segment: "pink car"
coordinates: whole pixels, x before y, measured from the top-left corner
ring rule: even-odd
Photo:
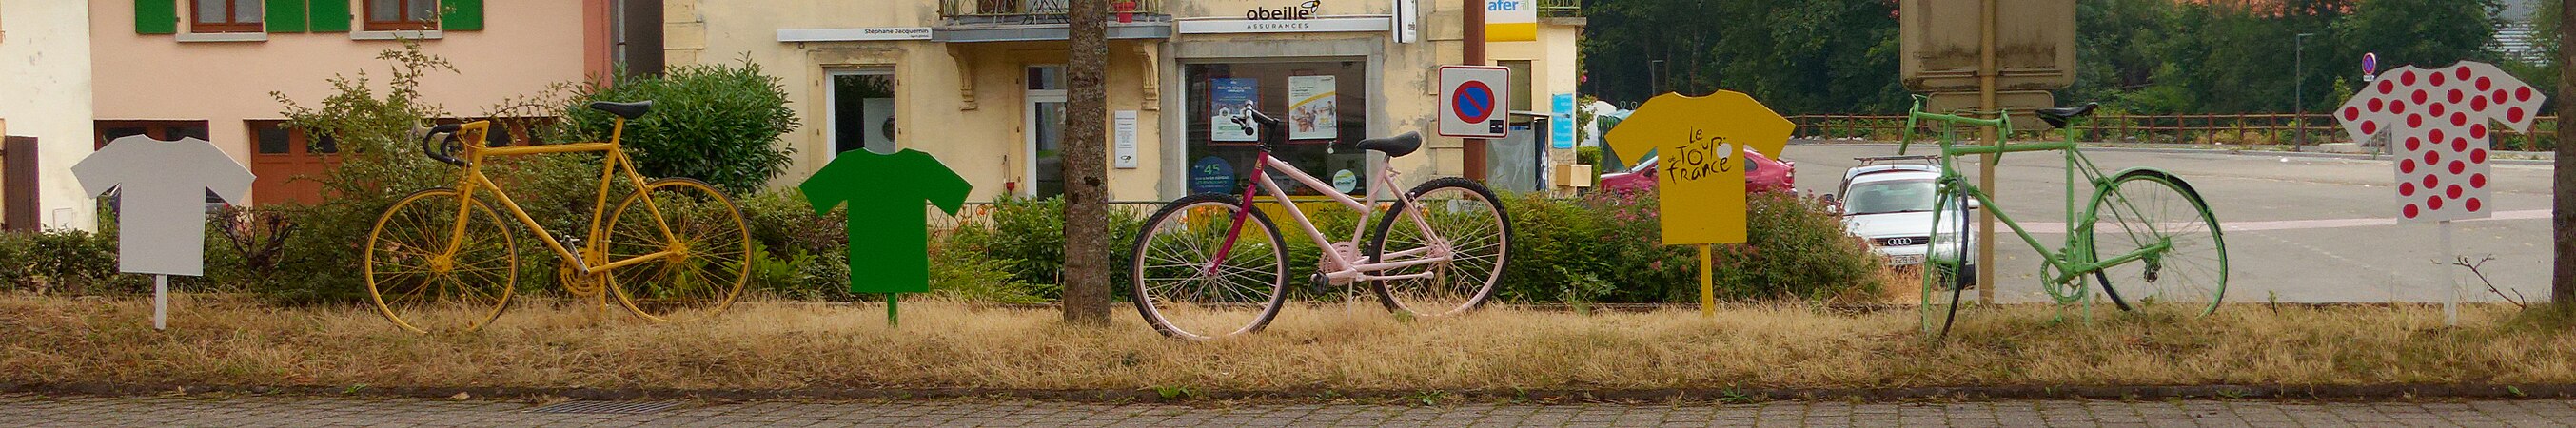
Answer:
[[[1794,191],[1795,162],[1776,160],[1749,150],[1744,152],[1748,160],[1746,167],[1748,192],[1780,191]],[[1657,187],[1657,158],[1650,157],[1627,171],[1605,174],[1601,176],[1596,186],[1597,190],[1618,191],[1640,191]]]

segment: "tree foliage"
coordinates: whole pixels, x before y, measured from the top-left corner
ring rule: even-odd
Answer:
[[[2152,113],[2288,112],[2303,98],[2311,112],[2338,105],[2337,88],[2360,87],[2359,59],[2365,52],[2377,52],[2382,70],[2408,65],[2439,68],[2461,60],[2496,61],[2535,84],[2555,82],[2543,64],[2520,64],[2488,50],[2500,19],[2525,20],[2532,17],[2499,17],[2497,0],[2079,0],[2077,7],[2077,83],[2057,94],[2060,102],[2102,101],[2130,111]],[[1612,101],[1639,102],[1659,92],[1704,93],[1719,89],[1747,92],[1785,114],[1901,113],[1906,92],[1899,83],[1898,3],[1889,0],[1591,0],[1585,4],[1588,20],[1583,47],[1590,92]],[[2536,24],[2556,28],[2553,20]]]
[[[795,111],[787,107],[787,95],[777,77],[764,74],[759,65],[746,58],[738,65],[684,65],[672,67],[664,76],[621,76],[613,85],[589,85],[583,89],[585,100],[626,102],[650,100],[656,102],[651,113],[628,122],[622,138],[623,149],[634,158],[639,173],[656,178],[683,177],[702,180],[737,194],[749,194],[764,188],[769,180],[784,173],[793,151],[778,137],[799,127]],[[607,141],[617,118],[604,112],[575,107],[563,113],[577,138],[590,141]]]

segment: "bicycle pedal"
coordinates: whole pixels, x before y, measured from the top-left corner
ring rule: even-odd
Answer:
[[[1330,281],[1328,277],[1321,273],[1310,275],[1310,280],[1308,284],[1308,290],[1311,294],[1318,295],[1323,295],[1329,292],[1330,288]]]
[[[587,269],[587,264],[582,255],[581,238],[568,237],[560,237],[557,239],[567,252],[571,254],[574,265],[583,268]]]

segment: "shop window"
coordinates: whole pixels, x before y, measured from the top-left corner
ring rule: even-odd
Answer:
[[[1336,187],[1329,190],[1357,196],[1368,189],[1367,156],[1354,145],[1367,136],[1368,100],[1364,61],[1354,60],[1329,61],[1205,63],[1186,64],[1186,131],[1183,135],[1187,186],[1190,192],[1232,193],[1242,189],[1257,158],[1257,139],[1219,113],[1245,105],[1247,101],[1266,114],[1288,121],[1287,144],[1274,148],[1272,155]],[[1323,190],[1307,188],[1283,176],[1272,176],[1293,195],[1320,195]]]
[[[830,106],[830,136],[833,154],[865,149],[881,153],[892,153],[898,149],[896,142],[894,78],[890,70],[850,70],[830,73],[832,88],[827,101]]]
[[[262,32],[263,5],[266,0],[189,0],[193,10],[190,31],[196,33],[215,33]]]

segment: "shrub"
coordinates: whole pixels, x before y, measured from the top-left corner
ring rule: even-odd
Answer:
[[[672,67],[665,76],[622,75],[611,85],[590,84],[581,88],[581,101],[655,101],[653,113],[628,122],[622,143],[642,174],[653,177],[684,177],[702,180],[736,194],[750,194],[763,188],[769,180],[784,173],[794,151],[777,138],[799,127],[795,112],[786,106],[787,96],[778,78],[764,74],[758,64],[745,58],[739,66],[713,65],[685,65]],[[590,140],[606,141],[614,127],[615,116],[583,107],[565,111],[566,124],[573,135]]]
[[[91,294],[114,291],[133,291],[130,287],[136,279],[118,275],[115,235],[94,233],[74,229],[42,232],[0,232],[0,289],[44,293]]]
[[[1578,199],[1556,199],[1527,194],[1504,202],[1514,221],[1515,245],[1496,297],[1509,302],[1692,302],[1698,299],[1696,254],[1692,246],[1662,246],[1654,193],[1648,192],[1595,192]],[[1713,280],[1719,299],[1737,300],[1797,298],[1821,300],[1875,292],[1878,261],[1859,241],[1848,236],[1839,219],[1826,212],[1820,203],[1785,194],[1765,192],[1748,195],[1748,243],[1713,245]]]

